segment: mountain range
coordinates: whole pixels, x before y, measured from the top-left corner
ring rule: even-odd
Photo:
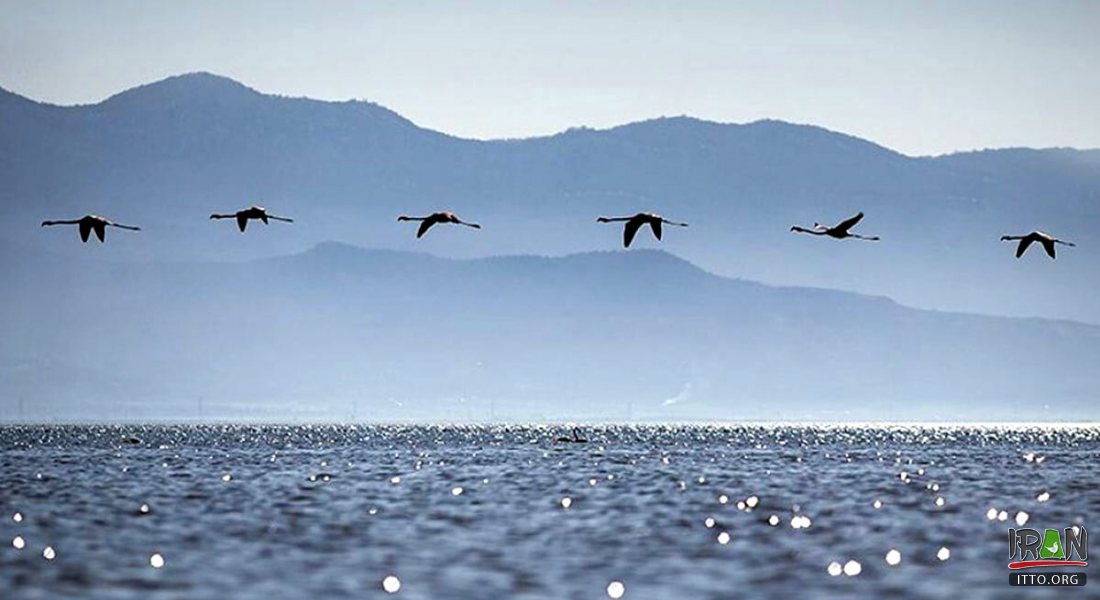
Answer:
[[[867,141],[817,127],[773,121],[725,125],[683,117],[663,118],[604,130],[576,129],[539,139],[466,140],[419,127],[389,109],[364,101],[330,102],[266,95],[223,77],[202,73],[169,78],[84,106],[53,107],[0,89],[0,410],[0,417],[39,419],[183,418],[437,420],[696,420],[763,419],[838,420],[1096,420],[1100,307],[1094,300],[1100,279],[1100,150],[1002,149],[929,157],[909,157]],[[620,227],[595,223],[595,216],[655,210],[691,226],[667,229],[660,243],[644,232],[623,252]],[[141,232],[109,230],[107,243],[82,243],[72,228],[39,228],[43,218],[74,218],[89,212],[143,227]],[[1052,262],[1036,248],[1019,260],[999,236],[1035,228],[1078,242]],[[839,241],[789,233],[790,225],[838,221],[860,210],[867,214],[859,229],[882,242]],[[451,209],[484,229],[437,226],[422,240],[395,216]],[[233,223],[206,218],[256,202],[296,223],[253,224],[243,236]]]
[[[509,254],[562,255],[618,247],[620,232],[594,222],[596,216],[651,210],[691,223],[691,229],[668,232],[661,247],[715,273],[776,284],[833,288],[886,296],[917,307],[1001,315],[1067,318],[1100,324],[1100,305],[1092,300],[1100,278],[1100,150],[1008,149],[914,158],[854,137],[816,127],[771,121],[727,125],[682,117],[656,119],[605,130],[575,129],[544,138],[484,141],[463,139],[421,128],[384,107],[365,101],[327,102],[263,94],[224,77],[197,72],[127,90],[95,105],[61,107],[40,103],[0,90],[0,238],[23,246],[85,256],[148,260],[224,260],[257,258],[303,251],[320,242],[333,241],[464,258]],[[44,218],[70,218],[90,211],[145,227],[142,235],[117,235],[104,248],[83,248],[70,233],[36,228]],[[882,243],[840,243],[788,233],[791,224],[833,223],[861,210],[868,214],[860,230],[883,237]],[[1038,252],[1017,261],[999,236],[1037,228],[1079,243],[1052,262]],[[293,226],[272,225],[240,236],[229,222],[207,223],[208,213],[242,208],[253,202],[298,219]],[[395,216],[449,209],[486,227],[480,232],[441,230],[420,241]],[[656,247],[647,237],[636,244]]]
[[[111,262],[20,249],[21,260],[1,262],[0,315],[0,405],[4,414],[32,419],[219,419],[518,420],[980,420],[1095,420],[1100,414],[1094,401],[1100,378],[1100,327],[1064,321],[991,317],[910,309],[884,298],[821,289],[777,287],[716,276],[662,251],[590,252],[558,258],[515,256],[456,260],[415,253],[325,243],[298,254],[239,262]]]

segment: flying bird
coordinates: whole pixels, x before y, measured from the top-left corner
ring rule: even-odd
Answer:
[[[109,226],[135,231],[140,231],[140,227],[117,224],[105,218],[95,215],[87,215],[77,220],[46,220],[41,223],[41,227],[59,225],[78,225],[81,239],[85,244],[88,240],[90,234],[93,230],[100,242],[105,242],[106,227]]]
[[[433,225],[442,223],[462,225],[477,229],[481,228],[480,224],[461,221],[453,212],[437,212],[424,217],[413,217],[402,215],[398,217],[397,221],[421,221],[416,237],[421,238]]]
[[[211,214],[209,218],[215,220],[235,218],[241,233],[245,232],[249,220],[261,220],[265,225],[269,223],[269,219],[286,222],[293,222],[292,218],[281,217],[268,214],[266,209],[261,206],[253,205],[245,209],[243,209],[231,214]]]
[[[865,236],[849,232],[850,229],[860,222],[864,216],[863,211],[843,221],[832,227],[823,226],[815,222],[812,229],[809,229],[798,226],[792,226],[790,231],[795,232],[827,236],[837,239],[853,238],[870,241],[878,241],[881,239],[877,236]]]
[[[662,224],[667,224],[682,227],[688,227],[687,223],[674,222],[666,219],[659,215],[651,213],[639,213],[632,216],[616,217],[597,217],[597,223],[625,222],[623,237],[623,244],[625,248],[629,248],[639,229],[644,225],[649,225],[656,239],[661,241],[662,235]]]
[[[1023,236],[1010,236],[1006,235],[1001,237],[1001,241],[1019,241],[1016,253],[1016,258],[1020,258],[1034,241],[1041,243],[1044,249],[1051,259],[1056,259],[1055,243],[1074,247],[1074,243],[1057,239],[1046,233],[1039,231],[1033,231]]]

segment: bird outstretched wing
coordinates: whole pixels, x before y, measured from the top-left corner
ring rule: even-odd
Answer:
[[[247,225],[248,221],[248,217],[242,214],[237,214],[236,219],[239,229],[242,233],[245,232]]]
[[[635,220],[633,219],[625,223],[624,230],[624,235],[623,239],[624,247],[629,248],[637,232],[642,224],[642,220]]]
[[[653,220],[649,222],[654,235],[657,240],[661,240],[662,236],[662,222],[659,220]]]
[[[89,238],[91,231],[91,223],[81,221],[79,224],[79,233],[82,241],[87,242]]]
[[[1052,259],[1056,259],[1056,250],[1054,241],[1051,239],[1042,239],[1041,242],[1046,252]]]
[[[1034,240],[1032,237],[1028,236],[1021,239],[1018,245],[1016,253],[1016,258],[1020,258],[1023,255]]]
[[[435,221],[431,219],[425,219],[421,224],[417,232],[417,238],[421,238],[435,223]]]
[[[846,232],[860,222],[864,216],[864,212],[860,212],[855,215],[837,224],[834,229],[844,232]]]
[[[92,225],[96,235],[100,242],[105,242],[105,236],[106,224],[101,222]]]

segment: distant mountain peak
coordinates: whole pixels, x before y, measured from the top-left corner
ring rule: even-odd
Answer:
[[[106,99],[103,105],[128,105],[132,102],[222,102],[232,98],[240,99],[261,97],[261,93],[233,79],[207,72],[194,72],[174,76],[125,90]]]

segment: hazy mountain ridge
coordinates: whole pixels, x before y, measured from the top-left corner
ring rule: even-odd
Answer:
[[[592,223],[598,214],[654,210],[692,223],[691,229],[667,232],[661,246],[710,270],[776,284],[838,288],[889,296],[909,305],[994,314],[1061,317],[1100,323],[1100,309],[1090,298],[1100,281],[1092,248],[1100,248],[1100,163],[1097,151],[1001,150],[929,158],[909,157],[864,140],[812,126],[765,120],[742,125],[713,123],[685,117],[661,118],[603,130],[578,129],[526,140],[470,141],[421,128],[389,110],[366,102],[325,102],[265,95],[224,77],[193,73],[133,89],[91,106],[49,107],[8,94],[0,102],[0,238],[63,253],[123,258],[224,260],[272,256],[304,250],[325,240],[464,257],[516,254],[560,255],[618,246],[618,231]],[[96,212],[146,228],[141,235],[114,234],[108,248],[89,250],[64,232],[37,230],[40,219]],[[868,214],[862,230],[885,238],[881,244],[838,243],[788,234],[790,224],[837,221],[861,209]],[[1039,227],[1079,243],[1053,263],[1038,255],[1017,262],[999,236]],[[206,215],[255,202],[296,218],[294,226],[275,225],[240,236],[229,224],[205,222]],[[445,208],[486,225],[480,232],[442,230],[418,241],[395,216]],[[655,242],[642,235],[637,245],[651,248]],[[1037,288],[1041,293],[1004,293]]]
[[[1097,418],[1093,396],[1100,374],[1090,367],[1100,359],[1100,326],[1032,319],[1009,319],[914,310],[884,299],[826,290],[775,287],[718,277],[665,252],[596,252],[557,258],[525,256],[459,260],[325,243],[301,254],[236,263],[145,263],[80,260],[28,252],[17,262],[1,261],[0,328],[6,342],[0,350],[0,401],[5,415],[13,415],[17,398],[25,396],[32,418],[62,415],[77,419],[193,417],[200,397],[207,417],[423,419],[569,419],[942,419]]]

